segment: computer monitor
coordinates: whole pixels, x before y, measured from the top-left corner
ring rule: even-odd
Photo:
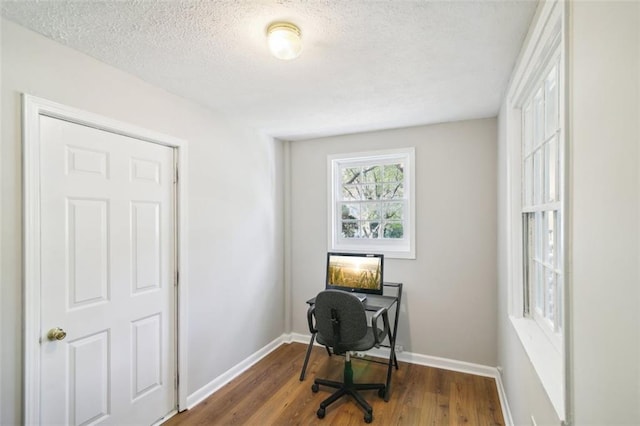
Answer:
[[[358,293],[376,294],[383,295],[383,276],[384,256],[380,254],[334,253],[330,252],[327,254],[326,289],[335,289]]]

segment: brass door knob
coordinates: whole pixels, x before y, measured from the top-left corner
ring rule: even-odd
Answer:
[[[62,340],[66,337],[67,333],[62,329],[58,327],[54,328],[53,328],[48,332],[47,336],[49,340],[54,341],[58,340]]]

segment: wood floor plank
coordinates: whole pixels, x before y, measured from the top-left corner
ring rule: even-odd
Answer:
[[[318,419],[316,415],[320,402],[329,396],[334,390],[321,387],[318,393],[311,392],[311,386],[315,377],[338,381],[342,380],[344,357],[328,356],[324,348],[314,346],[307,370],[306,380],[299,382],[299,375],[306,348],[305,344],[294,343],[282,345],[194,408],[179,414],[165,422],[166,426],[183,425],[187,426],[196,425],[363,425],[364,412],[349,398],[344,397],[327,408],[325,419]],[[478,425],[504,425],[496,385],[493,379],[400,362],[400,369],[393,372],[392,391],[389,403],[379,398],[376,391],[365,391],[361,393],[373,408],[374,424],[385,425],[457,425],[461,424]],[[386,378],[386,365],[369,362],[354,358],[352,362],[355,382],[384,382]]]
[[[450,419],[457,424],[465,424],[478,425],[477,413],[473,397],[474,387],[472,376],[456,372],[454,381],[451,388],[449,406]]]

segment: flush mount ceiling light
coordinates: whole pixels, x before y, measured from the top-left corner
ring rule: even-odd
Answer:
[[[301,31],[296,25],[289,23],[284,23],[283,22],[271,24],[267,30],[267,37],[270,50],[274,57],[283,60],[291,60],[298,57],[302,50]]]

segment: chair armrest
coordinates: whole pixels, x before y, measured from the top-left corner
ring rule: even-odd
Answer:
[[[372,317],[371,322],[373,330],[375,345],[378,348],[382,342],[379,339],[377,331],[378,329],[377,324],[378,318],[382,315],[384,327],[382,340],[389,335],[389,330],[390,330],[388,318],[388,312],[386,308],[382,308],[376,311]]]
[[[317,333],[317,330],[314,323],[315,305],[313,305],[308,308],[307,315],[308,324],[310,333],[313,334]]]

